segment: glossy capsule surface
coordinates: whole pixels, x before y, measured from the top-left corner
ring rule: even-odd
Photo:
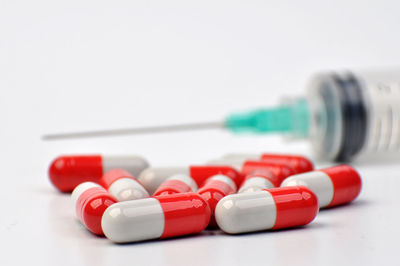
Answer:
[[[273,178],[272,182],[275,186],[279,186],[284,179],[291,175],[295,174],[295,171],[290,166],[283,164],[273,163],[260,161],[256,161],[246,160],[242,165],[241,169],[241,173],[246,176],[247,175],[254,174],[260,171],[270,171],[272,174],[271,178]]]
[[[133,155],[119,156],[97,155],[64,155],[56,158],[51,164],[48,171],[49,178],[53,185],[59,190],[63,192],[70,192],[79,184],[87,181],[98,183],[103,174],[112,169],[119,168],[123,169],[136,176],[142,171],[149,166],[146,160],[141,157]]]
[[[263,153],[260,158],[261,162],[262,161],[277,163],[282,163],[286,164],[295,170],[296,173],[302,173],[312,171],[314,168],[313,162],[304,156],[299,155],[281,154]]]
[[[231,194],[236,193],[237,188],[235,184],[232,179],[226,176],[222,175],[216,175],[209,178],[201,188],[199,189],[198,194],[202,196],[205,199],[209,206],[211,211],[211,217],[209,227],[215,227],[216,225],[214,214],[215,209],[217,204],[220,200],[226,196]]]
[[[289,166],[294,169],[296,173],[301,173],[311,171],[315,168],[313,164],[307,157],[299,155],[289,154],[265,153],[260,154],[228,154],[222,157],[225,159],[236,159],[259,160],[274,163],[281,164],[285,164]]]
[[[170,177],[160,185],[153,195],[154,196],[166,195],[171,194],[179,193],[192,192],[196,192],[198,187],[197,186],[196,182],[189,176],[181,174],[177,174]]]
[[[84,182],[76,187],[71,195],[72,202],[75,209],[77,218],[88,230],[97,235],[104,235],[101,227],[101,222],[102,216],[104,212],[108,207],[117,202],[117,199],[107,192],[104,188],[97,184],[92,182]]]
[[[114,242],[121,243],[134,242],[162,238],[167,238],[198,233],[205,229],[209,222],[211,213],[207,204],[201,196],[192,192],[187,193],[180,193],[149,198],[132,201],[127,201],[114,204],[107,209],[104,214],[101,223],[105,236]]]
[[[213,165],[220,165],[220,166],[224,165],[233,167],[237,170],[244,176],[246,176],[261,171],[272,172],[274,180],[271,180],[275,186],[279,186],[282,181],[287,177],[296,173],[293,168],[292,168],[286,164],[281,163],[267,162],[257,160],[237,159],[222,159],[209,161],[208,164]]]
[[[155,167],[149,168],[145,170],[139,175],[138,179],[151,194],[155,192],[160,185],[167,179],[173,175],[178,174],[182,174],[187,175],[194,179],[200,188],[206,180],[210,177],[214,175],[220,174],[228,176],[235,182],[237,186],[242,182],[242,176],[237,170],[232,167],[228,166],[213,166],[205,165],[203,166],[197,166],[175,167]]]
[[[257,171],[252,174],[245,176],[244,180],[240,187],[240,188],[237,193],[243,193],[259,191],[264,189],[268,189],[276,187],[274,183],[276,179],[274,175],[273,175],[271,171]]]
[[[128,171],[121,169],[112,169],[104,174],[100,180],[100,185],[102,186],[119,201],[123,201],[140,199],[149,197],[149,194],[136,178],[131,175]]]
[[[215,212],[216,221],[221,230],[230,234],[234,234],[259,231],[271,229],[279,229],[305,225],[311,222],[315,217],[318,212],[318,200],[314,193],[306,187],[296,186],[297,187],[274,188],[251,193],[235,194],[227,196],[218,202]]]
[[[362,185],[361,177],[355,169],[347,165],[340,165],[332,167],[296,175],[290,177],[283,181],[281,185],[282,187],[303,185],[311,189],[317,196],[319,200],[320,208],[331,207],[348,203],[357,198],[361,191]]]

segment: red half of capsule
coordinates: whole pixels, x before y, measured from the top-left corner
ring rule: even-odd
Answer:
[[[276,186],[279,186],[282,182],[283,180],[289,176],[293,175],[296,173],[293,168],[285,164],[281,164],[266,162],[258,161],[254,161],[248,160],[250,161],[245,161],[242,166],[241,173],[246,176],[247,175],[255,173],[256,171],[265,170],[271,171],[275,178],[273,182]]]
[[[211,179],[207,181],[206,181],[205,185],[198,190],[198,194],[204,198],[208,204],[210,208],[211,212],[211,216],[209,224],[210,227],[216,227],[217,225],[215,220],[214,213],[217,203],[224,197],[230,194],[232,194],[236,192],[230,185],[222,181],[218,180]]]
[[[104,174],[100,180],[100,185],[107,189],[117,180],[121,179],[122,178],[127,178],[134,179],[135,181],[139,181],[136,178],[131,175],[128,171],[121,169],[112,169]]]
[[[164,214],[164,230],[161,238],[166,238],[183,235],[198,233],[205,229],[209,222],[211,214],[210,208],[202,197],[196,193],[191,192],[187,193],[181,193],[154,197],[159,201]]]
[[[272,171],[265,169],[259,169],[252,172],[252,173],[245,176],[243,181],[241,185],[242,186],[244,182],[251,178],[255,177],[259,177],[264,178],[271,182],[275,187],[278,187],[279,185],[279,181],[276,177],[272,172]]]
[[[261,156],[260,160],[262,161],[276,163],[282,163],[286,164],[291,167],[297,172],[295,173],[301,173],[311,171],[315,168],[312,162],[307,158],[303,156],[297,155],[279,154],[275,154],[263,153]]]
[[[276,229],[292,227],[296,226],[305,225],[311,222],[316,216],[319,210],[319,206],[317,197],[312,191],[307,188],[303,186],[295,186],[291,187],[284,187],[268,189],[267,190],[272,196],[275,202],[276,206],[276,219],[274,227],[271,229]]]
[[[102,159],[101,155],[83,155],[79,156],[73,155],[75,156],[61,156],[55,159],[51,164],[48,172],[50,180],[55,187],[59,190],[63,192],[70,192],[78,185],[83,182],[89,181],[98,183],[103,174]]]
[[[229,166],[190,166],[190,175],[196,182],[199,187],[201,187],[208,178],[215,175],[221,174],[229,177],[235,182],[236,186],[239,186],[243,179],[243,175],[233,168]]]
[[[102,187],[93,187],[83,192],[79,197],[77,201],[76,208],[76,213],[79,220],[85,225],[88,230],[97,235],[104,235],[101,227],[101,222],[102,216],[104,212],[108,207],[117,202],[117,200]]]
[[[192,191],[191,187],[184,182],[180,180],[172,179],[168,180],[167,180],[160,185],[153,195],[154,196],[166,195],[178,193],[192,192]]]
[[[341,165],[319,170],[327,174],[330,178],[332,182],[334,190],[333,198],[328,207],[344,204],[353,201],[359,195],[361,191],[362,185],[361,177],[355,169],[348,165]]]

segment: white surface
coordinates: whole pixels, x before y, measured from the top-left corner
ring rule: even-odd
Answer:
[[[276,222],[277,210],[275,202],[269,191],[259,191],[252,193],[235,194],[224,197],[218,203],[215,210],[215,218],[218,225],[221,229],[223,231],[230,234],[235,234],[265,230],[272,228]]]
[[[326,173],[319,171],[311,171],[313,172],[304,173],[296,175],[289,177],[282,182],[281,187],[290,186],[298,186],[302,185],[307,187],[315,193],[318,199],[320,209],[329,205],[333,198],[334,192],[334,186],[330,177]]]
[[[309,77],[316,71],[329,69],[390,66],[400,65],[400,36],[398,32],[400,3],[396,1],[250,1],[126,1],[54,1],[2,0],[0,4],[0,152],[2,187],[0,198],[3,203],[0,223],[1,245],[0,265],[160,265],[181,265],[189,262],[193,265],[290,265],[392,265],[398,262],[400,160],[385,162],[383,157],[354,163],[363,178],[363,190],[358,200],[350,205],[321,211],[314,222],[305,228],[235,236],[224,235],[218,231],[209,231],[197,236],[129,245],[115,245],[106,239],[93,236],[77,222],[70,204],[70,195],[58,193],[49,182],[46,172],[50,161],[60,154],[85,153],[117,154],[130,153],[143,155],[153,165],[169,166],[203,162],[230,152],[260,153],[277,151],[310,154],[305,143],[285,143],[279,137],[249,136],[233,136],[226,132],[215,131],[54,142],[42,142],[39,135],[57,132],[213,120],[222,117],[231,111],[272,104],[283,94],[301,94]]]

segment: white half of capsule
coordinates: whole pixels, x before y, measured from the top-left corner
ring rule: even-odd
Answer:
[[[208,180],[217,180],[227,184],[231,187],[232,190],[236,192],[237,191],[237,187],[233,180],[225,175],[219,174],[220,175],[215,175],[209,178]]]
[[[150,196],[148,192],[146,190],[140,183],[135,180],[131,178],[121,178],[110,184],[112,185],[108,188],[108,192],[114,196],[118,201],[136,200],[138,199],[147,198]]]
[[[127,171],[133,175],[135,177],[136,177],[145,169],[149,167],[149,163],[143,158],[139,156],[133,155],[102,155],[103,174],[113,169],[123,169]]]
[[[177,180],[182,182],[189,186],[193,192],[196,192],[198,189],[198,187],[194,179],[187,175],[181,174],[177,174],[168,178],[167,180]]]
[[[216,206],[215,215],[216,221],[220,229],[226,233],[233,234],[257,231],[266,230],[271,228],[275,225],[277,214],[275,202],[271,194],[267,191],[257,191],[259,192],[236,194],[229,195],[221,199]]]
[[[262,177],[256,177],[256,176],[248,179],[243,183],[238,192],[239,193],[243,193],[259,191],[263,189],[268,189],[276,187],[267,179]]]
[[[160,238],[163,233],[165,225],[164,218],[164,214],[161,206],[158,200],[154,198],[148,198],[139,200],[120,202],[116,203],[107,208],[103,215],[101,223],[103,231],[106,237],[112,241],[118,243],[123,243],[140,241]]]
[[[97,187],[101,187],[101,186],[93,182],[84,182],[76,186],[71,195],[71,199],[73,208],[76,208],[77,202],[79,198],[83,193],[89,189]]]
[[[329,176],[325,173],[321,171],[313,171],[305,173],[291,176],[287,178],[282,182],[281,187],[294,186],[306,186],[315,193],[318,199],[320,209],[329,205],[333,198],[334,192],[334,187],[332,182]]]
[[[143,185],[148,192],[152,195],[163,182],[173,175],[178,174],[190,175],[190,172],[188,167],[161,167],[157,168],[148,168],[143,171],[138,177],[138,179]]]

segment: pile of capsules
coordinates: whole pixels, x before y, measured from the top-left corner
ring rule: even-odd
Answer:
[[[104,235],[113,242],[120,243],[134,242],[162,238],[167,238],[198,233],[207,228],[220,228],[224,233],[233,234],[286,228],[305,225],[314,220],[320,208],[327,208],[351,202],[358,196],[361,190],[361,178],[353,168],[347,165],[341,165],[323,169],[315,170],[312,162],[303,156],[291,155],[264,154],[260,155],[228,155],[218,160],[211,161],[204,165],[181,167],[152,168],[143,158],[136,156],[106,156],[96,155],[60,156],[51,163],[49,170],[49,177],[54,186],[62,192],[72,192],[72,199],[78,219],[88,230],[97,235]]]

